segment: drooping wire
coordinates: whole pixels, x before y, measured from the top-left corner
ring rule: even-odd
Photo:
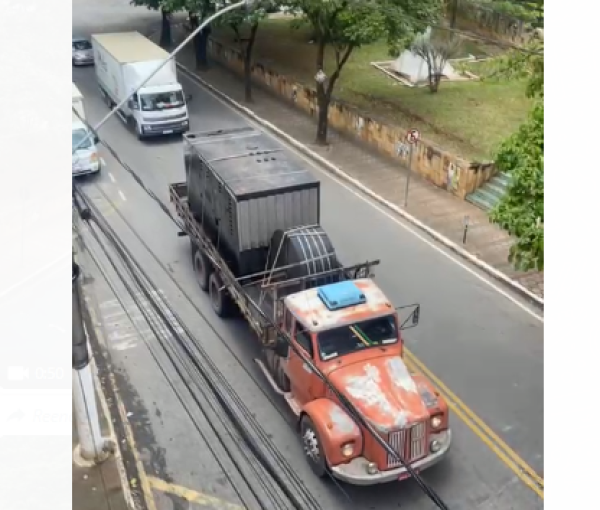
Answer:
[[[299,349],[293,343],[286,332],[282,330],[260,309],[256,306],[256,311],[263,317],[288,344],[294,352],[324,383],[331,392],[335,395],[342,406],[352,417],[368,431],[376,442],[390,455],[398,460],[421,489],[436,505],[441,510],[448,510],[447,505],[434,490],[394,448],[380,436],[371,424],[356,408],[328,379],[314,363]],[[107,148],[119,163],[134,179],[147,194],[158,204],[160,208],[174,223],[180,230],[186,231],[180,220],[175,218],[164,203],[147,187],[143,181],[131,167],[121,160],[117,153],[103,140],[103,145]],[[91,127],[73,107],[74,112],[91,131]],[[211,262],[218,268],[220,267],[218,261],[211,258]],[[92,132],[99,138],[97,133]]]
[[[166,323],[172,337],[176,339],[203,378],[221,405],[252,451],[259,460],[265,469],[278,484],[281,490],[292,503],[294,508],[311,508],[316,510],[321,508],[317,501],[296,476],[292,469],[284,464],[281,470],[295,476],[299,492],[304,496],[304,501],[299,501],[296,496],[292,494],[279,474],[270,464],[248,431],[244,429],[241,420],[237,419],[235,410],[231,408],[228,399],[232,400],[245,409],[246,418],[252,416],[241,400],[234,392],[210,358],[202,351],[202,364],[198,363],[195,355],[185,343],[165,316]],[[97,212],[93,214],[86,214],[100,229],[119,254],[122,261],[130,267],[133,272],[132,277],[139,281],[140,277],[134,273],[139,272],[145,280],[151,283],[150,279],[110,227],[97,220],[96,216]],[[174,317],[189,338],[194,339],[174,310],[168,308],[168,303],[164,300],[164,304],[170,315]],[[260,428],[254,417],[254,429],[261,431],[267,446],[271,446],[271,442],[266,435]],[[216,384],[204,367],[205,364],[213,369],[219,380]],[[146,290],[142,289],[149,302],[156,308],[155,298]],[[87,203],[87,197],[77,191],[78,195]],[[196,349],[202,350],[198,341],[194,342]],[[224,396],[220,388],[225,388],[226,393]],[[90,203],[89,207],[93,209],[94,205]],[[279,454],[280,459],[285,461]]]

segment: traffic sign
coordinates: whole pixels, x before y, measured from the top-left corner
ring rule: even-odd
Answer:
[[[410,130],[409,130],[406,137],[408,142],[408,143],[413,144],[417,143],[419,141],[420,137],[420,132],[416,129],[412,129]]]

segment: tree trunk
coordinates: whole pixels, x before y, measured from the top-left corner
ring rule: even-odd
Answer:
[[[193,41],[196,69],[203,70],[208,68],[208,57],[207,46],[210,29],[206,28],[194,36]],[[200,24],[199,14],[195,13],[189,12],[190,26],[192,32],[198,28]]]
[[[159,43],[161,47],[168,48],[172,47],[172,38],[170,17],[170,13],[165,9],[161,9],[162,21],[161,28],[160,43]]]
[[[328,118],[328,111],[329,103],[325,87],[325,83],[321,83],[317,82],[316,84],[318,111],[316,143],[319,145],[327,145]],[[318,42],[316,66],[318,71],[324,71],[325,42],[319,38]]]
[[[439,89],[439,87],[441,80],[441,73],[435,73],[430,76],[429,82],[430,90],[431,93],[437,93]]]
[[[256,22],[251,25],[250,34],[246,46],[244,56],[244,76],[245,98],[245,102],[252,102],[252,54],[258,28],[258,23]]]
[[[325,91],[324,85],[317,83],[318,118],[317,121],[317,130],[316,143],[319,145],[327,145],[328,123],[328,117],[329,99]]]

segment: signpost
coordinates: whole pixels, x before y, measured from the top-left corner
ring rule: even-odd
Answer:
[[[404,205],[405,209],[407,207],[409,190],[410,180],[412,169],[413,151],[414,147],[420,138],[420,132],[416,129],[412,129],[407,132],[406,139],[409,145],[408,166],[408,173],[406,179],[405,188]]]

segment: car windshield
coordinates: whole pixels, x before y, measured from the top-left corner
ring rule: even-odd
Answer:
[[[72,46],[73,50],[81,51],[85,50],[89,50],[92,49],[91,43],[88,41],[84,40],[80,40],[78,41],[73,41]]]
[[[317,337],[319,353],[322,360],[325,361],[344,355],[368,348],[378,346],[393,344],[398,341],[396,323],[394,315],[390,315],[320,332]]]
[[[141,95],[141,107],[143,111],[160,111],[171,108],[180,107],[184,105],[184,97],[182,91],[173,91],[171,92],[167,92],[152,94],[145,94]]]
[[[92,141],[90,136],[82,145],[79,145],[87,136],[88,132],[84,129],[79,128],[72,131],[72,150],[79,146],[79,149],[90,149],[92,146]]]

